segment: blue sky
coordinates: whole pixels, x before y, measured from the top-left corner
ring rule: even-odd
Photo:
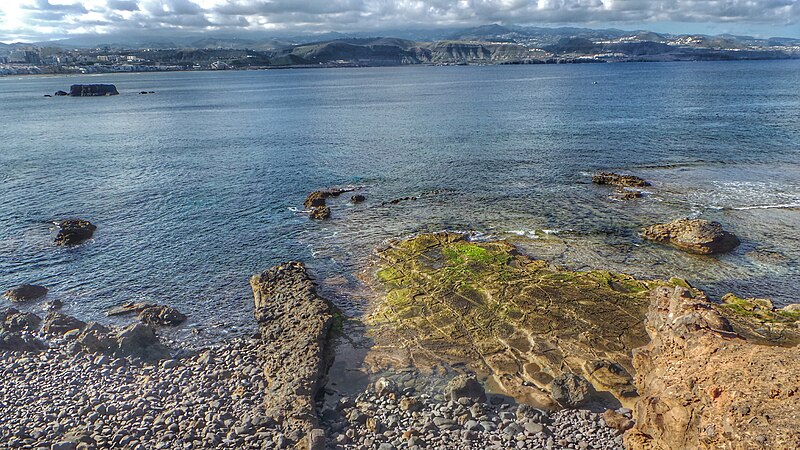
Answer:
[[[90,34],[113,34],[160,32],[224,34],[262,32],[280,34],[292,33],[296,34],[335,31],[375,31],[405,28],[461,27],[494,23],[545,26],[579,26],[593,28],[647,29],[659,32],[714,34],[730,33],[742,35],[800,37],[800,0],[666,0],[656,1],[634,0],[85,0],[1,0],[0,5],[0,41],[43,40]]]

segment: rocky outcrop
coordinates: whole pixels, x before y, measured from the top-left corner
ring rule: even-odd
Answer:
[[[343,193],[350,192],[357,190],[359,188],[333,188],[329,189],[314,191],[308,195],[304,202],[304,207],[309,210],[309,218],[320,220],[329,218],[331,214],[331,210],[326,204],[326,199],[332,197],[337,197]],[[351,198],[357,197],[356,195]]]
[[[30,331],[32,332],[37,330],[42,320],[39,316],[29,312],[21,312],[13,308],[7,308],[0,312],[0,330],[12,332],[25,331]]]
[[[117,333],[117,350],[120,355],[135,357],[150,361],[170,358],[170,352],[168,348],[161,343],[152,327],[139,323],[135,323],[124,328]]]
[[[58,312],[51,312],[46,317],[43,323],[42,331],[48,334],[62,335],[73,330],[82,330],[86,325],[86,323],[75,318]]]
[[[360,203],[365,201],[366,199],[366,197],[364,195],[358,194],[356,195],[351,196],[351,202],[354,204]]]
[[[14,332],[4,331],[0,331],[0,351],[21,352],[30,353],[39,352],[47,348],[46,344],[39,340],[29,333]]]
[[[727,252],[732,250],[740,244],[739,240],[734,234],[724,230],[720,223],[701,219],[678,219],[666,224],[659,224],[648,227],[642,232],[642,237],[649,240],[672,245],[687,252],[699,254],[714,254]]]
[[[35,300],[45,296],[49,290],[43,286],[27,284],[24,284],[8,290],[4,292],[4,296],[13,303],[18,303]]]
[[[114,84],[78,84],[70,86],[70,96],[80,97],[91,96],[107,96],[118,95],[119,93]]]
[[[67,246],[78,245],[92,238],[93,234],[97,227],[89,221],[78,219],[67,219],[57,223],[59,231],[55,239],[55,244]]]
[[[318,206],[310,208],[309,217],[312,219],[320,220],[327,219],[331,216],[331,211],[328,206],[322,205],[324,206]]]
[[[157,325],[169,325],[173,326],[178,325],[186,320],[187,316],[174,308],[166,306],[152,306],[142,309],[138,315],[139,320],[146,324]]]
[[[800,415],[800,352],[798,347],[797,322],[785,322],[783,335],[791,338],[778,341],[750,339],[746,330],[757,328],[762,319],[751,315],[742,316],[738,310],[712,304],[699,292],[683,287],[661,287],[652,291],[646,326],[651,342],[634,352],[635,382],[641,396],[635,406],[635,427],[625,434],[626,446],[631,449],[743,449],[756,448],[789,449],[800,448],[800,436],[797,432],[797,419]],[[736,323],[751,322],[743,331]]]
[[[598,172],[592,176],[592,183],[603,185],[608,185],[620,187],[646,187],[652,185],[648,182],[638,176],[617,174],[612,172]]]
[[[463,233],[434,233],[394,242],[380,251],[376,279],[384,293],[382,301],[367,319],[372,326],[370,336],[375,344],[365,360],[373,369],[414,367],[425,373],[438,372],[439,368],[466,367],[500,391],[522,402],[549,409],[557,409],[565,405],[632,406],[636,396],[632,375],[631,351],[649,342],[643,324],[650,288],[672,282],[638,280],[630,276],[602,271],[581,272],[565,270],[520,254],[515,247],[505,241],[473,242]]]
[[[290,262],[272,268],[251,278],[250,283],[254,293],[255,313],[263,343],[260,353],[269,390],[264,411],[279,424],[288,438],[298,443],[299,448],[313,448],[313,441],[318,438],[319,423],[315,407],[315,399],[322,389],[332,354],[328,345],[328,341],[334,319],[334,308],[328,301],[318,296],[314,285],[302,263]]]

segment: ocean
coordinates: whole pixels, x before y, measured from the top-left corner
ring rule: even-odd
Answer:
[[[724,62],[328,69],[198,72],[0,78],[0,291],[21,283],[43,284],[65,304],[64,311],[87,320],[112,321],[103,314],[109,307],[133,300],[172,305],[190,316],[174,337],[212,340],[253,331],[250,276],[284,260],[305,261],[327,295],[352,316],[368,310],[373,294],[364,286],[374,249],[393,239],[424,231],[469,230],[487,238],[508,238],[529,254],[574,269],[607,269],[650,278],[681,276],[716,299],[728,292],[772,299],[777,305],[798,302],[800,276],[800,60]],[[640,239],[642,227],[682,217],[700,217],[719,221],[743,241],[733,253],[713,257],[692,255]],[[610,198],[611,189],[591,184],[591,172],[609,170],[638,175],[652,182],[644,198],[621,202]],[[312,221],[302,212],[304,196],[317,188],[359,186],[368,201],[352,206],[348,194],[329,201],[333,215],[329,221]],[[92,241],[73,249],[53,246],[54,221],[68,216],[91,220],[99,227]],[[122,95],[99,98],[42,97],[76,83],[114,83]],[[385,201],[411,195],[420,198],[382,206]]]

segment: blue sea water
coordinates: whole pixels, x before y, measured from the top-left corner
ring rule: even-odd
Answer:
[[[248,276],[284,260],[306,261],[327,293],[354,315],[368,306],[370,294],[359,284],[374,249],[389,239],[423,231],[470,230],[512,240],[532,254],[572,268],[608,268],[647,277],[682,276],[717,298],[727,292],[771,298],[778,304],[797,302],[800,286],[800,61],[762,61],[535,66],[425,67],[165,73],[0,78],[0,290],[25,282],[47,285],[69,313],[105,322],[105,309],[130,300],[171,304],[191,316],[183,332],[195,328],[210,339],[250,330],[252,308]],[[742,238],[742,245],[732,253],[716,257],[696,256],[642,241],[637,232],[646,225],[686,216],[716,219]],[[654,182],[646,198],[625,202],[609,199],[610,189],[590,184],[590,174],[599,168],[634,173]],[[367,202],[353,206],[346,195],[331,201],[333,219],[314,223],[301,212],[306,193],[330,186],[362,186]],[[98,225],[94,240],[75,248],[55,248],[53,220],[80,216]],[[72,83],[115,83],[122,95],[102,98],[43,98]],[[380,202],[431,191],[442,192],[383,207]]]

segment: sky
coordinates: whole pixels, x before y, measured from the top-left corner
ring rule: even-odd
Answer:
[[[667,0],[657,1],[635,0],[85,0],[0,0],[0,42],[35,41],[51,40],[86,34],[116,35],[158,33],[251,34],[256,32],[276,35],[374,31],[378,34],[383,30],[466,27],[493,23],[544,26],[578,26],[592,28],[642,29],[679,34],[735,34],[762,37],[800,37],[800,0]]]

